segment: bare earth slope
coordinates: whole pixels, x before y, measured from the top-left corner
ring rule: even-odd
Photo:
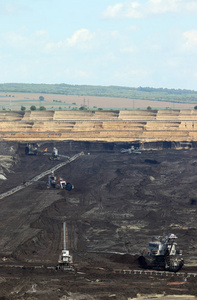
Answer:
[[[73,110],[67,111],[41,111],[11,112],[0,112],[0,140],[24,141],[41,140],[45,141],[50,140],[65,141],[63,140],[86,141],[128,142],[137,140],[143,142],[167,141],[180,142],[186,141],[189,142],[197,140],[197,110],[191,110],[136,110],[90,111],[77,111]]]
[[[44,299],[48,297],[52,299],[58,299],[70,293],[86,294],[85,298],[78,299],[108,299],[112,294],[111,299],[127,299],[140,292],[145,293],[165,292],[170,293],[197,295],[195,278],[189,278],[185,284],[180,284],[185,280],[175,278],[171,275],[162,279],[153,276],[125,275],[114,274],[113,270],[120,269],[132,270],[138,268],[137,258],[142,252],[153,235],[159,235],[173,233],[179,237],[178,242],[184,254],[185,264],[182,272],[197,272],[197,229],[196,225],[197,185],[197,150],[157,150],[143,151],[141,155],[130,154],[121,154],[115,144],[110,145],[64,142],[60,142],[55,144],[61,154],[71,156],[84,150],[85,155],[59,169],[56,174],[71,182],[76,188],[70,192],[47,188],[47,177],[28,187],[10,196],[0,200],[0,256],[8,258],[6,262],[0,262],[0,296],[22,299]],[[0,180],[1,192],[4,192],[26,181],[60,163],[49,160],[48,156],[25,156],[24,147],[14,142],[1,142],[1,154],[13,157],[11,165],[2,167],[3,173],[7,180]],[[17,269],[16,265],[55,267],[62,247],[61,238],[61,229],[63,220],[66,220],[68,231],[68,247],[73,255],[76,270],[82,273],[63,274],[48,269],[26,270]],[[116,252],[131,254],[133,258],[122,260],[111,255]],[[52,150],[54,143],[46,142],[41,146]],[[168,284],[175,281],[175,286]],[[67,282],[63,286],[62,279]],[[42,283],[45,279],[45,289]],[[11,264],[16,267],[10,269]]]

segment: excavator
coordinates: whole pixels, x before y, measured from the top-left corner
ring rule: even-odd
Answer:
[[[149,242],[148,247],[149,248],[147,260],[146,260],[144,256],[140,256],[138,260],[141,266],[146,268],[149,269],[161,270],[165,271],[176,272],[180,270],[184,264],[184,261],[182,257],[182,250],[178,250],[176,249],[177,243],[175,243],[175,241],[177,239],[177,235],[171,233],[166,236],[163,237],[159,236],[154,236],[151,242]],[[149,262],[146,261],[148,260]]]

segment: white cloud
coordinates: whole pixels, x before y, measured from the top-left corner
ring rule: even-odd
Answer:
[[[149,0],[148,4],[149,8],[149,11],[154,14],[158,14],[170,12],[177,12],[181,9],[183,5],[182,0]]]
[[[196,50],[197,53],[197,30],[189,30],[191,31],[187,31],[183,33],[184,44],[183,45],[183,50]]]
[[[96,32],[92,32],[87,29],[82,29],[78,30],[72,34],[70,38],[61,39],[56,41],[51,39],[48,31],[40,29],[35,31],[30,36],[27,31],[25,27],[24,29],[16,31],[7,32],[1,35],[0,40],[0,47],[2,48],[9,49],[9,52],[13,51],[19,51],[24,54],[31,54],[35,55],[39,53],[45,53],[49,55],[65,55],[66,51],[70,51],[71,49],[75,49],[79,51],[85,52],[89,51],[96,52],[100,49],[108,51],[113,45],[120,45],[121,38],[123,38],[119,31],[116,30],[112,31],[99,30]]]
[[[85,43],[89,41],[93,38],[95,34],[90,32],[88,29],[81,29],[77,31],[72,35],[72,37],[67,39],[67,42],[69,46],[85,46]]]
[[[128,2],[116,4],[112,6],[108,6],[104,12],[103,13],[103,17],[106,18],[118,18],[116,17],[122,18],[126,17],[127,18],[139,18],[142,16],[139,8],[141,6],[139,2],[135,1],[126,1]]]
[[[65,46],[65,42],[61,41],[60,41],[56,43],[51,42],[47,43],[44,47],[44,51],[45,50],[48,52],[50,52],[61,48]]]
[[[125,14],[127,18],[140,18],[142,17],[141,6],[138,2],[131,2],[129,3],[128,1],[128,5],[127,3],[125,9]]]
[[[104,12],[103,15],[103,17],[110,18],[116,18],[117,15],[121,14],[121,10],[123,9],[124,5],[125,4],[118,3],[120,4],[116,4],[112,6],[108,6]]]
[[[137,1],[128,1],[120,3],[110,6],[108,6],[102,15],[105,18],[136,18],[134,19],[146,17],[152,15],[162,14],[169,13],[178,13],[193,12],[197,12],[197,2],[192,0],[148,0],[143,4],[141,4]]]
[[[22,44],[26,43],[27,40],[23,35],[16,32],[8,32],[4,37],[4,42],[11,45],[13,47],[17,47],[21,45]]]
[[[189,1],[189,2],[185,4],[186,10],[189,11],[194,12],[192,11],[197,11],[197,2],[195,1]]]

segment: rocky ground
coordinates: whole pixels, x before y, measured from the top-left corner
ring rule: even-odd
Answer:
[[[49,154],[55,145],[58,149],[60,154],[72,156],[84,150],[84,155],[56,171],[56,176],[61,176],[76,187],[71,192],[47,188],[47,176],[30,186],[0,200],[0,257],[6,257],[6,261],[0,261],[0,299],[131,299],[139,294],[164,294],[164,298],[173,294],[181,295],[185,294],[197,296],[196,277],[167,275],[145,274],[134,274],[133,270],[139,269],[137,257],[143,253],[152,236],[173,233],[178,236],[178,243],[183,252],[185,264],[181,272],[185,273],[192,272],[197,273],[197,232],[196,228],[197,184],[197,149],[183,150],[165,149],[146,150],[138,154],[120,154],[120,148],[127,145],[93,143],[62,142],[54,144],[48,143],[40,143],[40,149],[48,149]],[[25,182],[65,160],[57,161],[49,161],[49,156],[41,154],[34,156],[25,155],[25,145],[12,142],[1,142],[0,147],[0,188],[2,193]],[[62,248],[62,221],[66,221],[68,232],[68,239],[67,243],[74,260],[74,271],[63,272],[52,269],[57,265],[57,261]],[[132,274],[125,274],[115,273],[116,269],[123,270],[131,270]],[[120,253],[128,255],[118,255],[113,253]]]

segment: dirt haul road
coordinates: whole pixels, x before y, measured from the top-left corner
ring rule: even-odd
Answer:
[[[182,294],[197,295],[196,277],[187,273],[197,273],[197,234],[196,230],[197,180],[197,150],[174,150],[168,149],[144,151],[139,154],[120,154],[121,145],[116,144],[86,143],[67,143],[61,142],[55,144],[60,154],[72,156],[84,150],[85,155],[79,158],[57,170],[56,177],[62,177],[73,184],[75,188],[70,192],[63,190],[47,188],[48,176],[35,183],[0,201],[0,255],[7,258],[0,265],[0,296],[9,299],[125,299],[136,297],[137,293],[148,294],[161,293],[184,295]],[[4,164],[1,168],[1,174],[5,177],[0,181],[2,193],[21,184],[46,171],[63,161],[50,161],[48,155],[28,156],[24,154],[25,145],[3,142],[0,146]],[[140,270],[138,265],[137,258],[142,252],[153,235],[162,235],[174,232],[178,237],[178,244],[183,251],[185,263],[180,275],[147,273],[135,273],[134,270]],[[65,272],[55,270],[62,247],[61,232],[63,220],[67,222],[68,238],[67,245],[73,257],[75,271]],[[43,143],[40,147],[52,152],[54,144],[50,143]],[[120,270],[131,270],[130,274]],[[128,255],[120,255],[113,253],[123,253]]]

